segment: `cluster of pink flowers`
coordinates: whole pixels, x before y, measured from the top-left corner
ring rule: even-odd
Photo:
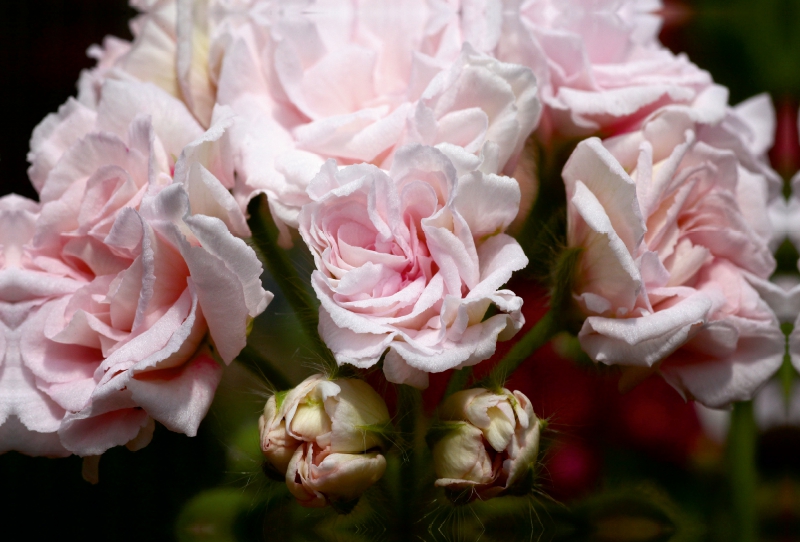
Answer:
[[[759,96],[733,108],[708,73],[659,44],[659,0],[397,0],[209,0],[134,0],[133,42],[111,38],[89,51],[99,64],[79,77],[79,93],[37,127],[31,140],[29,175],[40,202],[9,196],[0,200],[0,449],[33,454],[95,456],[118,444],[135,449],[148,444],[155,422],[192,436],[208,410],[223,368],[246,346],[248,325],[273,299],[261,286],[262,265],[248,244],[247,204],[264,193],[284,247],[304,241],[316,263],[310,281],[320,302],[319,333],[338,363],[365,369],[381,363],[387,381],[425,388],[429,374],[471,366],[493,356],[497,341],[511,338],[523,326],[522,299],[504,285],[529,262],[521,246],[507,231],[521,211],[530,210],[539,180],[521,158],[531,137],[546,150],[579,142],[564,168],[568,246],[583,249],[573,280],[574,303],[583,317],[579,343],[594,361],[623,366],[626,383],[658,373],[683,395],[715,408],[750,398],[781,365],[786,342],[776,312],[794,298],[768,281],[775,267],[773,251],[796,216],[765,156],[775,128],[770,99]],[[502,400],[523,434],[536,417],[506,389]],[[479,479],[464,483],[501,491],[516,467],[502,475],[488,466]],[[792,336],[792,353],[800,361],[799,332]]]

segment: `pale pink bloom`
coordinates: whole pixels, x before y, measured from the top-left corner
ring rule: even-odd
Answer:
[[[473,365],[493,355],[496,341],[512,337],[524,321],[520,311],[523,300],[508,290],[497,290],[528,263],[517,241],[503,233],[516,215],[521,193],[514,179],[472,169],[459,175],[452,159],[436,148],[416,145],[400,149],[388,173],[369,163],[338,168],[332,160],[327,162],[309,185],[309,195],[313,202],[304,206],[300,216],[300,231],[317,264],[310,280],[321,302],[319,331],[339,363],[348,363],[364,368],[374,365],[385,352],[383,368],[388,380],[426,388],[429,373]],[[499,314],[483,319],[491,304],[495,306]],[[463,157],[456,152],[453,159],[457,162]]]
[[[462,0],[466,12],[477,11],[485,28],[480,49],[503,61],[526,65],[533,70],[537,78],[544,110],[538,133],[541,138],[582,136],[597,134],[604,137],[633,129],[652,112],[668,104],[691,108],[699,121],[712,122],[720,120],[723,111],[708,100],[709,95],[723,94],[726,90],[713,84],[710,75],[693,64],[683,54],[675,55],[658,42],[661,19],[655,12],[662,6],[659,0],[604,0],[588,2],[584,0]],[[465,22],[468,34],[476,33]]]
[[[747,222],[774,250],[785,237],[784,199],[782,195],[783,180],[770,166],[767,153],[773,144],[776,127],[775,110],[768,94],[759,94],[733,107],[728,107],[720,96],[716,104],[724,114],[719,122],[713,123],[699,122],[691,111],[679,106],[667,106],[651,114],[640,129],[605,140],[604,144],[629,171],[636,163],[640,146],[645,140],[658,141],[661,146],[675,146],[683,139],[685,130],[694,130],[698,140],[714,148],[734,152],[737,162],[736,200],[740,210]]]
[[[205,134],[182,103],[150,83],[105,81],[96,112],[86,116],[94,123],[72,122],[76,111],[89,110],[74,100],[40,126],[30,157],[41,177],[42,208],[28,253],[31,269],[81,283],[71,294],[48,300],[31,318],[20,337],[23,362],[35,375],[38,388],[68,414],[58,430],[64,447],[81,455],[96,455],[115,445],[145,446],[152,433],[154,419],[173,430],[192,435],[208,409],[221,373],[219,359],[228,364],[245,345],[248,323],[264,309],[272,296],[260,286],[261,265],[251,248],[235,236],[250,235],[243,213],[228,190],[235,182],[226,131],[231,121],[224,108],[214,109],[215,122]]]
[[[793,243],[796,248],[800,246],[800,171],[793,176],[791,181],[792,193],[784,207],[778,210],[778,214],[782,219],[782,230],[786,237]],[[800,132],[800,116],[798,116],[797,128]]]
[[[13,449],[31,455],[63,456],[70,453],[61,446],[56,432],[66,412],[38,388],[34,375],[23,363],[19,337],[31,328],[31,316],[49,299],[70,293],[80,286],[78,282],[29,269],[31,263],[27,246],[33,235],[39,211],[38,203],[12,194],[0,198],[0,453]]]
[[[28,173],[43,203],[58,199],[75,184],[85,183],[96,171],[119,160],[141,163],[144,170],[132,167],[130,173],[135,175],[134,180],[140,187],[146,180],[150,148],[149,135],[143,127],[145,122],[152,126],[154,134],[152,164],[156,174],[171,176],[178,158],[186,146],[203,136],[204,130],[182,103],[151,83],[109,80],[105,82],[99,102],[92,108],[71,98],[54,113],[49,115],[34,129],[28,159],[31,164]],[[219,172],[222,183],[232,176],[232,164],[229,176]]]
[[[519,488],[525,494],[531,487],[516,488],[533,469],[538,453],[540,434],[540,424],[533,411],[530,400],[519,391],[511,392],[503,387],[497,394],[482,388],[474,388],[454,393],[440,407],[443,435],[432,449],[434,465],[438,478],[434,485],[447,489],[455,500],[462,502],[477,498],[485,500]]]
[[[142,433],[152,434],[152,418],[174,431],[194,435],[211,402],[222,370],[217,358],[229,364],[246,344],[246,331],[250,320],[264,310],[271,297],[260,286],[261,264],[244,242],[232,236],[221,219],[189,213],[189,196],[181,184],[163,186],[151,185],[137,212],[131,206],[119,210],[103,245],[112,259],[111,264],[73,294],[48,303],[33,318],[33,333],[23,333],[21,340],[24,361],[40,381],[37,386],[68,412],[59,431],[64,447],[81,455],[98,455],[113,446],[129,443]]]
[[[770,223],[750,223],[749,217],[766,218],[769,186],[765,176],[747,169],[735,149],[717,148],[703,141],[703,133],[686,114],[667,109],[663,115],[656,115],[639,133],[638,157],[630,154],[630,140],[611,139],[604,144],[593,138],[580,143],[562,172],[567,188],[569,245],[584,248],[575,283],[575,299],[587,317],[578,336],[585,351],[596,361],[636,368],[628,377],[657,372],[682,394],[713,408],[749,398],[781,365],[785,341],[774,313],[758,293],[776,266],[768,244],[771,237]]]
[[[95,111],[70,98],[56,113],[49,115],[34,130],[28,159],[31,163],[29,174],[44,203],[60,200],[61,206],[46,206],[44,221],[67,220],[71,226],[78,220],[77,209],[88,204],[82,200],[94,192],[93,205],[111,205],[85,212],[103,214],[103,218],[85,215],[80,220],[101,220],[102,224],[83,225],[84,234],[94,227],[92,234],[100,243],[113,220],[114,212],[124,206],[137,206],[151,175],[157,184],[182,183],[190,196],[193,213],[219,217],[238,236],[250,236],[243,213],[229,191],[235,186],[234,167],[228,132],[232,122],[230,110],[217,106],[212,114],[212,126],[205,132],[182,103],[152,84],[124,81],[106,81]],[[121,183],[111,199],[108,193],[112,184]],[[53,216],[58,208],[65,216]]]
[[[184,102],[197,121],[205,127],[209,127],[215,102],[216,84],[210,60],[210,25],[208,11],[210,2],[179,1],[173,0],[131,0],[131,5],[142,13],[129,22],[134,38],[132,43],[112,37],[106,37],[102,47],[96,45],[89,48],[88,55],[98,60],[97,67],[82,72],[78,85],[79,89],[78,100],[88,107],[93,107],[99,100],[102,87],[107,79],[126,81],[130,80],[153,83],[173,97]]]
[[[459,41],[457,48],[442,44],[456,38],[440,36],[453,13],[429,7],[423,2],[406,2],[388,9],[384,3],[342,2],[337,9],[310,11],[308,15],[284,17],[267,27],[254,23],[237,29],[226,49],[219,82],[218,101],[231,106],[238,117],[231,132],[245,189],[234,191],[243,204],[256,193],[266,192],[272,213],[283,230],[282,242],[289,242],[287,225],[296,228],[300,207],[309,201],[305,189],[325,160],[333,157],[339,165],[367,162],[388,169],[398,147],[404,144],[457,145],[483,160],[483,171],[511,173],[524,142],[538,120],[539,106],[533,74],[525,67],[502,63]]]
[[[30,455],[63,456],[70,454],[61,444],[57,434],[65,411],[45,393],[38,388],[34,374],[23,362],[20,336],[28,332],[34,324],[30,316],[39,310],[40,300],[10,302],[0,301],[0,454],[11,449]],[[0,281],[7,282],[9,278],[0,270]]]

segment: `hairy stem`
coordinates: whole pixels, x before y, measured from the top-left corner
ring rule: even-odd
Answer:
[[[279,233],[271,215],[264,195],[252,200],[248,208],[251,217],[248,222],[253,235],[252,239],[269,271],[292,308],[309,340],[309,344],[325,364],[331,378],[338,374],[338,367],[330,351],[321,339],[318,332],[318,307],[316,302],[304,287],[305,282],[301,278],[286,251],[279,246],[277,241]]]
[[[249,369],[258,374],[268,381],[269,385],[275,388],[275,392],[289,389],[293,387],[292,383],[276,368],[275,364],[265,357],[255,348],[249,344],[240,352],[236,359]]]
[[[464,389],[472,374],[472,367],[466,367],[454,371],[449,381],[443,397],[442,402],[454,393],[455,393]]]
[[[489,375],[477,384],[490,389],[496,389],[502,387],[506,381],[521,364],[537,350],[546,344],[561,329],[557,321],[551,309],[519,340],[499,363],[494,367]]]
[[[398,526],[409,535],[418,515],[416,512],[419,505],[419,480],[420,476],[419,453],[420,445],[424,446],[420,433],[421,426],[420,419],[422,408],[422,399],[420,390],[407,385],[397,385],[398,401],[398,428],[402,436],[404,457],[400,467],[399,510],[399,521]]]

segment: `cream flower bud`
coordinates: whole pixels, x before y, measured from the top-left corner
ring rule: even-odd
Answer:
[[[278,412],[276,396],[272,396],[266,403],[263,414],[259,420],[259,426],[261,438],[261,446],[262,452],[270,465],[282,475],[286,472],[287,466],[300,442],[287,434],[285,421],[278,416]]]
[[[533,412],[529,399],[519,391],[511,392],[504,388],[497,394],[481,388],[476,388],[455,393],[441,406],[440,415],[444,423],[443,434],[433,448],[434,465],[438,478],[435,485],[448,489],[456,500],[486,499],[516,490],[521,482],[530,471],[538,453],[540,424]]]
[[[260,426],[262,451],[269,464],[285,477],[289,489],[303,506],[319,507],[336,501],[352,501],[383,475],[386,463],[381,453],[386,443],[382,433],[390,422],[388,410],[382,397],[368,383],[355,379],[328,380],[322,375],[313,375],[291,390],[277,394],[270,398],[259,421]]]
[[[288,488],[300,504],[307,507],[322,507],[334,502],[348,502],[357,499],[370,486],[376,482],[383,476],[386,466],[385,458],[378,452],[362,453],[332,453],[330,447],[321,450],[313,441],[300,446],[291,459],[286,474],[286,481]]]

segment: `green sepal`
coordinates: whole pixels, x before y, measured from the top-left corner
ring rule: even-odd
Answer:
[[[377,424],[361,425],[355,426],[356,429],[379,437],[384,443],[384,450],[390,449],[390,444],[394,443],[397,439],[397,433],[394,427],[390,421],[388,421],[383,424]]]
[[[284,390],[282,391],[277,391],[274,395],[276,403],[276,411],[280,411],[282,404],[289,392],[289,390]]]
[[[425,441],[431,450],[436,444],[440,440],[450,433],[457,430],[468,423],[464,421],[450,421],[438,420],[432,423],[425,437]]]

